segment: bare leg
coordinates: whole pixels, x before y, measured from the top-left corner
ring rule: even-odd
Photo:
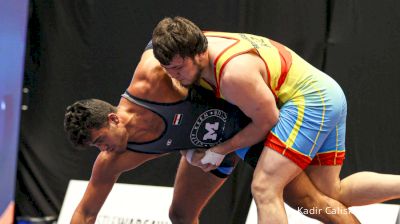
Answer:
[[[258,219],[258,223],[288,223],[283,201],[283,191],[285,186],[296,176],[301,172],[301,168],[291,161],[277,152],[265,147],[260,158],[255,170],[252,185],[252,191],[257,207]]]
[[[338,200],[348,206],[364,205],[381,202],[392,199],[400,198],[400,175],[381,174],[370,172],[360,172],[349,176],[341,181],[339,177],[341,166],[311,166],[305,170],[312,181],[317,187],[321,191],[329,196]]]
[[[363,205],[382,202],[387,200],[396,199],[400,198],[400,175],[383,174],[371,172],[359,172],[344,178],[341,182],[341,189],[339,199],[349,206],[354,206]]]
[[[304,208],[309,210],[315,208],[319,211],[314,214],[304,214],[312,218],[318,219],[320,221],[324,223],[352,223],[356,224],[360,223],[354,215],[350,213],[342,213],[334,214],[328,209],[332,208],[337,209],[341,211],[347,211],[347,209],[344,205],[337,201],[323,194],[313,185],[311,181],[303,171],[287,185],[284,190],[284,198],[286,203],[296,210],[301,212]]]
[[[191,165],[187,163],[186,159],[183,156],[180,161],[179,167],[175,178],[173,200],[170,208],[169,215],[173,224],[197,224],[199,221],[199,216],[202,210],[209,200],[227,179],[219,178],[210,173],[206,173],[199,168]]]

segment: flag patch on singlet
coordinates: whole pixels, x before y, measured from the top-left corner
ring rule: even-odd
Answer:
[[[173,125],[180,125],[182,120],[183,114],[175,114],[173,121]]]

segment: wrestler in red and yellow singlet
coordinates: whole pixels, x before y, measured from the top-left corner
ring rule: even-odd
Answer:
[[[257,54],[264,62],[268,77],[264,77],[276,100],[277,105],[280,111],[279,120],[269,133],[264,145],[277,151],[293,161],[303,169],[308,165],[338,165],[343,163],[345,152],[345,133],[347,106],[345,97],[340,87],[332,78],[315,68],[291,50],[281,44],[266,38],[254,35],[239,33],[205,32],[206,36],[232,39],[236,42],[224,50],[214,61],[215,77],[217,84],[215,90],[217,97],[222,97],[219,90],[220,75],[223,71],[225,66],[231,59],[240,54],[251,53]],[[208,87],[205,82],[201,80],[201,85]]]

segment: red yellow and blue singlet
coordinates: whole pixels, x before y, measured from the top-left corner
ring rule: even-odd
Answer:
[[[266,38],[250,34],[215,32],[205,32],[205,36],[225,38],[235,40],[234,44],[225,49],[214,61],[214,69],[217,85],[215,89],[217,97],[222,97],[219,90],[219,82],[225,66],[232,58],[245,53],[255,53],[263,60],[267,73],[267,84],[274,95],[280,112],[278,123],[272,128],[265,141],[266,146],[280,153],[294,162],[303,169],[310,165],[342,165],[345,155],[345,136],[347,105],[344,93],[338,84],[330,77],[307,62],[291,50],[281,44]],[[201,85],[208,86],[202,81]]]

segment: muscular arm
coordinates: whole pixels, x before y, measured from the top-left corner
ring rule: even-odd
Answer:
[[[158,102],[169,103],[178,101],[184,98],[187,94],[187,89],[180,85],[176,80],[172,79],[154,56],[152,50],[146,50],[143,54],[139,63],[134,73],[133,78],[129,87],[128,86],[128,91],[135,96],[151,101]]]
[[[259,58],[253,55],[247,54],[233,59],[229,62],[221,79],[221,92],[225,99],[236,105],[252,120],[244,129],[237,133],[234,137],[215,147],[212,151],[222,154],[226,154],[240,148],[243,148],[257,143],[265,139],[268,132],[274,126],[278,120],[279,115],[279,111],[276,105],[275,98],[268,86],[263,78],[264,74],[262,69],[263,63]]]
[[[72,217],[71,224],[87,224],[95,223],[96,217],[113,186],[122,172],[133,169],[151,159],[158,157],[158,155],[152,155],[129,152],[125,152],[120,154],[101,152],[97,158],[94,164],[91,177],[88,185],[83,197],[77,207]]]

